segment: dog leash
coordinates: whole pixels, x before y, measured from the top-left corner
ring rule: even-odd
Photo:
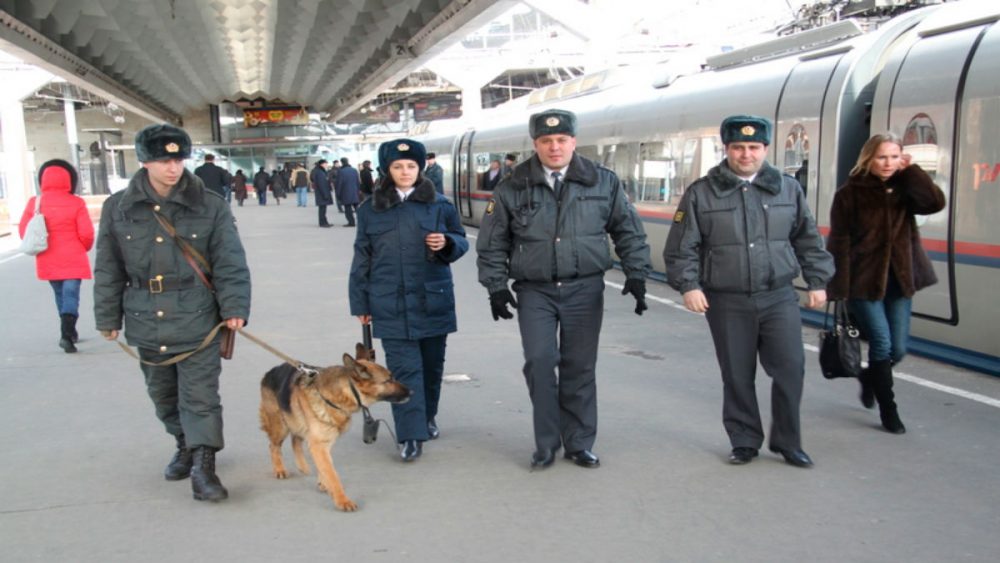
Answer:
[[[136,359],[143,364],[158,367],[166,366],[174,364],[184,360],[210,345],[218,333],[225,325],[227,321],[222,321],[214,327],[206,336],[198,347],[193,350],[179,354],[161,362],[153,362],[143,359],[127,345],[116,338],[115,341],[126,353]]]

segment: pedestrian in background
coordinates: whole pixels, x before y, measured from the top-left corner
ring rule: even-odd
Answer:
[[[144,128],[135,137],[136,156],[143,167],[133,176],[127,188],[110,196],[103,205],[97,244],[94,297],[96,326],[108,340],[116,340],[123,325],[128,343],[138,348],[148,393],[167,432],[175,437],[177,448],[163,475],[170,482],[190,477],[195,500],[219,501],[229,496],[215,472],[215,455],[224,446],[222,408],[218,385],[221,368],[219,335],[203,347],[202,342],[222,320],[231,331],[243,327],[249,314],[251,283],[244,250],[228,203],[206,190],[201,181],[184,167],[184,160],[190,156],[191,140],[184,130],[165,123]],[[192,355],[168,365],[159,365],[186,351]]]
[[[76,326],[79,315],[80,290],[83,279],[92,279],[88,253],[93,244],[95,236],[93,225],[84,200],[75,194],[78,186],[78,174],[74,167],[66,161],[55,159],[43,163],[39,170],[40,195],[30,198],[22,215],[19,226],[19,234],[23,238],[28,223],[35,214],[36,198],[40,198],[40,212],[43,216],[48,234],[48,248],[35,257],[36,273],[39,280],[48,281],[54,292],[56,305],[61,322],[59,345],[66,353],[78,352],[75,344],[79,339]]]
[[[280,206],[280,200],[284,198],[287,190],[287,182],[283,171],[278,169],[273,171],[269,181],[270,188],[274,197],[276,204]]]
[[[370,160],[363,161],[361,169],[359,173],[361,183],[360,190],[362,200],[366,199],[372,195],[374,188],[374,178]]]
[[[443,182],[443,170],[441,166],[436,163],[436,155],[433,151],[427,154],[427,167],[424,174],[427,179],[431,181],[437,193],[442,194],[444,193]]]
[[[232,181],[233,190],[239,206],[242,206],[248,195],[246,183],[247,179],[242,169],[238,169]]]
[[[290,173],[290,182],[296,193],[298,207],[307,207],[307,196],[309,188],[309,172],[299,163],[295,163]]]
[[[318,207],[318,223],[320,228],[327,228],[331,227],[327,215],[327,206],[333,204],[334,201],[329,177],[326,168],[328,162],[324,159],[320,159],[315,165],[310,175],[310,183],[314,191],[315,202]]]
[[[207,188],[217,193],[229,202],[228,192],[232,179],[228,171],[214,164],[215,156],[209,153],[204,156],[204,163],[194,170],[194,174],[199,177]]]
[[[361,183],[359,172],[349,164],[349,159],[345,157],[340,158],[341,166],[337,176],[337,182],[336,186],[337,194],[337,200],[344,209],[347,221],[346,227],[355,227],[355,211],[360,203],[360,199],[359,195]]]
[[[821,308],[826,301],[826,286],[833,274],[833,259],[825,250],[800,184],[765,161],[772,131],[771,121],[758,116],[740,115],[725,118],[719,132],[725,148],[725,159],[686,189],[673,218],[663,253],[669,285],[682,293],[686,309],[705,314],[712,334],[724,386],[723,421],[732,446],[729,462],[737,466],[751,462],[763,444],[764,435],[756,396],[755,381],[757,360],[772,379],[770,449],[796,467],[810,467],[814,463],[802,449],[799,409],[804,379],[804,356],[798,296],[792,284],[801,271],[808,288],[808,307]]]
[[[267,191],[270,177],[263,166],[261,166],[258,172],[254,175],[253,184],[255,190],[259,205],[262,206],[266,205],[267,197]]]
[[[350,314],[358,317],[362,324],[372,323],[373,336],[381,339],[387,364],[394,377],[409,388],[413,394],[406,403],[391,405],[402,460],[407,463],[421,456],[424,441],[437,439],[440,433],[436,420],[441,390],[447,335],[457,330],[453,279],[450,266],[467,252],[468,244],[456,208],[443,196],[436,193],[432,183],[421,174],[425,164],[425,148],[421,143],[408,139],[399,139],[381,144],[378,151],[381,176],[373,195],[359,206],[357,229],[349,281]]]
[[[550,467],[560,447],[566,448],[564,457],[585,468],[598,468],[600,459],[592,451],[597,432],[596,365],[604,302],[604,273],[614,265],[608,241],[609,234],[626,277],[623,295],[630,293],[636,300],[635,314],[645,311],[645,279],[652,266],[646,237],[638,213],[629,202],[615,173],[576,153],[576,116],[571,112],[555,109],[531,115],[528,126],[536,154],[516,167],[511,175],[501,181],[485,210],[477,243],[479,281],[489,292],[493,320],[514,318],[507,305],[516,307],[525,361],[523,370],[532,403],[536,450],[531,459],[532,468]],[[517,301],[506,286],[511,278]]]
[[[916,292],[937,282],[933,267],[922,245],[914,215],[931,215],[945,208],[945,195],[926,172],[911,162],[911,156],[903,153],[902,140],[891,132],[872,136],[864,145],[846,183],[836,191],[831,209],[828,248],[835,258],[836,272],[828,287],[829,299],[847,299],[848,308],[869,343],[868,366],[859,377],[861,385],[861,401],[865,407],[872,408],[877,399],[882,426],[892,434],[906,433],[894,399],[892,366],[904,358],[909,333],[912,297]]]

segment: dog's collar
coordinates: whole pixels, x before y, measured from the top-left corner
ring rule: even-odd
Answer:
[[[373,422],[373,418],[367,406],[363,404],[359,393],[354,384],[352,379],[348,375],[348,383],[359,407],[362,410],[365,422],[369,424]],[[327,405],[348,415],[347,411],[338,405],[328,400],[320,392],[319,396]]]

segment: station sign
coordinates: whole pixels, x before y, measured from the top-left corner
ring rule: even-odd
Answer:
[[[309,117],[304,107],[284,107],[282,108],[263,108],[243,109],[244,127],[254,127],[272,125],[308,125]]]

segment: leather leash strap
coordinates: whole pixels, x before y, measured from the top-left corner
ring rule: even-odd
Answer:
[[[143,359],[135,352],[124,343],[116,339],[115,342],[129,355],[147,365],[160,367],[174,364],[184,360],[207,347],[213,340],[218,333],[225,324],[224,320],[214,327],[206,336],[198,347],[193,350],[179,354],[161,362],[151,362]]]

